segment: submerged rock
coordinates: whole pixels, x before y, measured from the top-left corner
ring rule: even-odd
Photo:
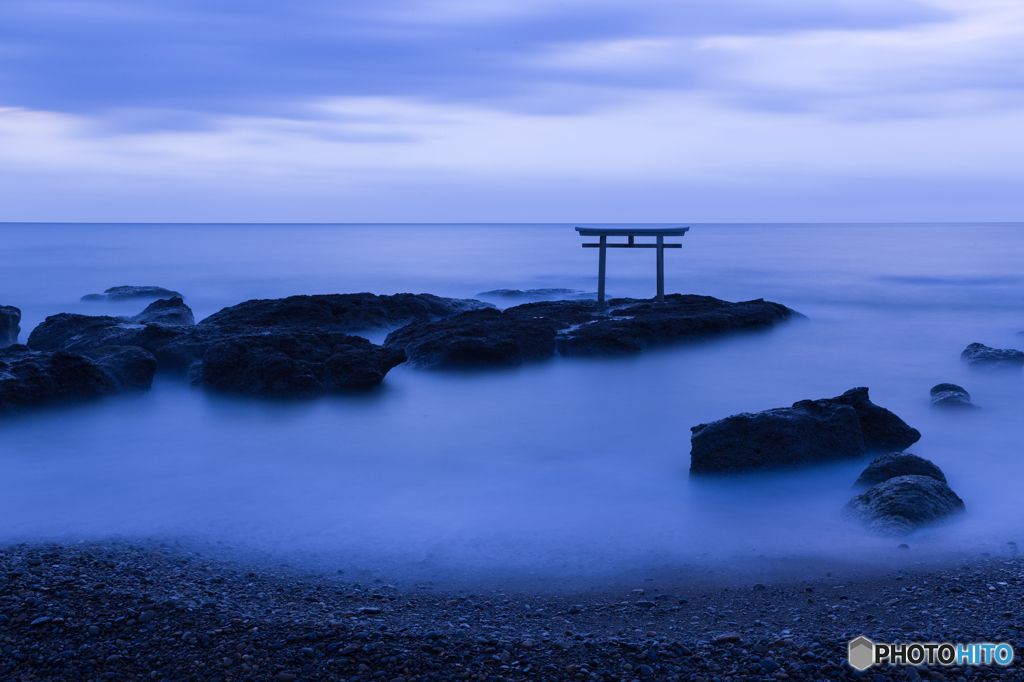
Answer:
[[[21,312],[18,308],[11,306],[0,306],[0,348],[18,343],[18,337],[20,333],[20,328]]]
[[[390,334],[384,345],[404,348],[414,363],[421,367],[436,367],[466,364],[502,366],[552,356],[556,348],[562,356],[609,356],[640,353],[646,348],[732,332],[765,329],[784,321],[803,316],[782,305],[761,300],[731,303],[709,297],[672,294],[663,304],[633,299],[613,299],[605,309],[592,301],[553,301],[529,303],[484,315],[463,313],[441,322],[415,323]],[[447,338],[463,350],[446,354],[442,347]]]
[[[929,476],[943,483],[948,482],[940,468],[930,461],[910,453],[894,452],[877,456],[860,475],[854,485],[856,487],[869,487],[895,477],[911,475]]]
[[[965,389],[957,385],[948,383],[941,383],[933,387],[930,391],[931,401],[931,405],[938,407],[951,408],[979,409],[979,407],[971,402],[971,396]]]
[[[743,413],[691,428],[691,474],[713,474],[788,467],[863,456],[864,447],[860,423],[855,410],[851,406],[810,401],[804,401],[789,408],[779,408],[756,413]]]
[[[791,408],[778,408],[756,413],[744,413],[691,428],[691,473],[723,473],[811,464],[861,456],[867,451],[883,449],[901,449],[917,441],[921,434],[891,412],[870,402],[867,388],[854,388],[835,398],[797,401]]]
[[[526,361],[551,357],[555,350],[556,326],[545,320],[518,319],[494,309],[487,309],[468,312],[443,320],[410,324],[389,334],[384,345],[390,348],[403,349],[417,367],[448,368],[490,366],[514,366]]]
[[[162,287],[154,286],[118,286],[107,289],[103,294],[89,294],[82,297],[82,300],[124,300],[138,298],[164,299],[169,298],[185,298],[179,293]]]
[[[190,382],[230,393],[260,397],[295,397],[347,390],[364,390],[379,385],[389,370],[406,360],[405,352],[375,345],[360,337],[317,330],[277,329],[255,334],[241,334],[221,339],[210,344],[203,356],[202,363],[194,366],[190,372]]]
[[[563,288],[540,288],[523,290],[513,289],[498,289],[480,293],[476,296],[483,298],[549,300],[569,298],[577,299],[582,298],[596,297],[595,293],[588,293],[578,290]]]
[[[380,296],[369,293],[351,294],[307,295],[293,296],[281,299],[251,300],[222,310],[201,321],[199,326],[224,328],[247,327],[295,327],[336,331],[348,331],[395,328],[415,321],[435,320],[452,316],[466,311],[494,307],[477,300],[445,298],[427,294],[400,294]]]
[[[153,355],[140,347],[130,346],[105,346],[84,351],[82,354],[96,362],[115,382],[117,389],[123,392],[137,393],[149,391],[158,366],[157,361]]]
[[[156,323],[170,325],[194,325],[195,321],[192,311],[179,296],[155,301],[145,308],[143,312],[131,318],[132,322],[143,324],[148,323]]]
[[[860,421],[866,451],[901,451],[921,439],[920,432],[906,424],[902,419],[887,409],[876,405],[869,400],[869,388],[859,387],[850,390],[841,395],[824,401],[830,403],[850,405],[856,410]]]
[[[1019,369],[1024,367],[1024,352],[1013,349],[997,349],[986,346],[980,343],[972,343],[961,353],[961,360],[965,361],[969,367],[991,369]]]
[[[0,412],[12,409],[38,407],[46,405],[71,403],[100,398],[118,393],[118,384],[98,363],[81,355],[58,350],[51,352],[35,352],[23,345],[13,345],[0,350]]]
[[[855,497],[842,509],[845,517],[865,523],[873,532],[883,535],[892,536],[904,535],[924,526],[932,525],[966,510],[964,503],[945,483],[928,476],[908,475],[887,479]]]

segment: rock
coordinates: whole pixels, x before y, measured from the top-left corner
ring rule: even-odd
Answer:
[[[909,453],[895,452],[881,455],[875,458],[861,474],[855,483],[855,487],[869,487],[898,476],[915,475],[931,477],[943,483],[947,481],[941,469],[928,460]]]
[[[115,394],[118,389],[116,382],[100,365],[88,358],[64,351],[35,352],[23,345],[13,345],[0,350],[0,411],[18,408],[38,407],[44,405],[69,403],[94,399]]]
[[[719,635],[715,638],[717,643],[735,643],[740,641],[741,637],[739,633],[733,632],[732,632]]]
[[[971,343],[961,354],[961,360],[965,361],[969,367],[999,370],[1006,369],[1019,369],[1024,367],[1024,352],[1012,349],[999,349],[991,348],[980,343]]]
[[[909,475],[887,479],[855,497],[842,509],[845,517],[863,522],[873,531],[881,535],[894,536],[905,535],[921,527],[934,524],[965,510],[964,503],[946,484],[928,476]]]
[[[498,289],[477,294],[478,298],[493,299],[517,299],[550,300],[569,298],[581,298],[592,297],[596,298],[596,294],[591,294],[578,290],[563,288],[541,288],[524,290],[512,289]]]
[[[390,333],[383,344],[387,347],[404,350],[414,365],[423,368],[444,368],[490,366],[515,366],[527,361],[552,357],[555,351],[556,326],[545,320],[521,319],[493,309],[466,312],[447,319],[430,322],[415,322]]]
[[[192,381],[214,389],[236,394],[263,397],[311,396],[322,393],[356,389],[363,390],[379,385],[388,371],[407,359],[403,351],[374,345],[364,338],[325,331],[294,329],[275,329],[264,332],[234,335],[211,343],[203,356],[201,368],[194,368],[190,377]]]
[[[82,297],[82,300],[124,300],[138,298],[164,299],[174,297],[183,298],[182,294],[157,286],[118,286],[107,289],[103,294],[89,294]]]
[[[31,332],[26,343],[32,349],[38,351],[47,351],[62,350],[79,352],[104,346],[115,346],[130,345],[144,347],[136,340],[145,325],[131,322],[129,318],[106,316],[91,316],[69,313],[61,313],[48,317]]]
[[[474,300],[445,298],[427,294],[401,294],[382,296],[366,293],[356,294],[306,295],[277,299],[248,301],[222,310],[201,321],[199,325],[232,328],[248,326],[269,327],[298,327],[322,329],[330,331],[351,331],[394,328],[413,322],[441,319],[470,310],[494,307],[489,304]]]
[[[21,311],[17,308],[10,306],[0,306],[0,348],[18,343],[18,337],[20,333],[20,329]]]
[[[756,413],[743,413],[691,428],[691,474],[716,474],[804,465],[863,456],[864,446],[859,419],[853,407],[824,401],[803,401],[789,408],[779,408]]]
[[[180,297],[158,300],[152,303],[141,313],[131,318],[132,322],[141,324],[148,323],[158,323],[168,325],[194,325],[195,321],[192,310],[186,305]]]
[[[831,403],[849,405],[856,410],[861,426],[866,452],[888,451],[901,451],[921,439],[921,433],[908,425],[894,413],[871,402],[868,395],[869,388],[859,387],[849,390],[840,396],[824,401]]]
[[[103,346],[98,348],[83,351],[83,355],[93,360],[113,378],[118,389],[123,392],[136,393],[149,391],[158,366],[156,358],[146,350],[135,346]]]
[[[938,407],[949,408],[955,408],[978,409],[978,406],[972,403],[970,394],[963,388],[957,385],[948,383],[941,383],[933,387],[930,391],[931,401],[931,405]]]

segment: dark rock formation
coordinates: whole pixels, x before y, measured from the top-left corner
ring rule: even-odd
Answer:
[[[403,349],[415,365],[421,367],[445,368],[518,365],[525,361],[551,357],[555,352],[556,326],[543,318],[536,320],[518,319],[494,309],[486,309],[467,312],[448,319],[431,322],[412,323],[389,334],[385,342],[386,347]]]
[[[82,300],[122,300],[140,298],[163,299],[176,297],[183,298],[182,294],[161,287],[153,286],[117,286],[106,290],[103,294],[89,294],[82,297]]]
[[[691,473],[725,473],[756,469],[803,465],[860,456],[866,451],[883,449],[900,450],[919,440],[920,434],[891,412],[870,402],[867,388],[855,388],[836,398],[798,401],[790,408],[779,408],[757,413],[744,413],[691,428]]]
[[[855,410],[850,406],[817,401],[803,401],[790,408],[779,408],[757,413],[743,413],[691,428],[691,474],[716,474],[804,465],[862,456],[864,449],[860,423]]]
[[[70,313],[62,313],[45,318],[30,334],[26,344],[33,350],[42,351],[64,350],[79,352],[103,346],[142,345],[136,342],[136,337],[144,330],[144,325],[132,322],[128,318],[107,316],[92,316]]]
[[[412,324],[389,335],[384,345],[405,348],[414,363],[422,367],[448,366],[466,364],[501,366],[551,356],[556,348],[562,356],[602,356],[638,353],[649,347],[737,331],[764,329],[801,315],[781,305],[760,300],[740,303],[731,303],[708,297],[673,294],[662,304],[632,299],[613,299],[607,308],[599,308],[594,301],[550,301],[525,304],[487,315],[463,313],[442,322]],[[442,346],[446,338],[463,350],[444,353]],[[553,334],[555,343],[552,347],[548,340]]]
[[[131,318],[132,323],[156,323],[170,325],[194,325],[195,321],[192,310],[186,305],[180,297],[158,300],[152,303],[141,313]]]
[[[854,485],[856,487],[869,487],[895,477],[911,475],[928,476],[945,484],[947,481],[941,469],[928,460],[909,453],[899,452],[894,452],[877,456],[860,475]]]
[[[944,408],[963,408],[971,410],[979,408],[972,403],[970,394],[963,388],[957,385],[948,383],[942,383],[933,387],[930,391],[931,401],[931,405]]]
[[[980,343],[972,343],[961,353],[961,359],[973,368],[996,369],[1019,369],[1024,367],[1024,352],[1013,349],[999,349],[991,348]]]
[[[850,390],[835,398],[825,400],[824,402],[849,405],[856,410],[860,420],[866,452],[901,451],[921,439],[921,435],[919,431],[911,427],[892,412],[871,402],[868,395],[868,387],[859,387]]]
[[[80,355],[63,351],[45,352],[35,352],[23,345],[13,345],[0,350],[0,412],[18,408],[27,408],[84,401],[115,394],[118,389],[115,380],[97,363]]]
[[[578,290],[562,288],[542,288],[525,290],[511,289],[498,289],[480,293],[478,297],[486,299],[516,299],[549,300],[569,298],[575,299],[584,298],[596,298],[596,294],[591,294]]]
[[[213,341],[206,350],[201,365],[195,365],[190,372],[190,381],[230,393],[260,397],[287,397],[310,396],[326,392],[367,389],[379,385],[388,371],[406,360],[405,352],[375,345],[360,337],[317,330],[276,329],[259,333],[240,334]]]
[[[136,393],[149,391],[158,366],[157,361],[153,355],[141,348],[133,346],[105,346],[84,351],[82,354],[96,362],[113,379],[118,390],[123,392]]]
[[[17,344],[20,330],[21,311],[17,308],[10,306],[0,306],[0,347]]]
[[[844,516],[864,523],[873,531],[882,535],[892,536],[905,535],[919,528],[937,523],[949,517],[965,511],[965,503],[944,483],[928,476],[909,475],[891,478],[874,486],[853,498],[843,509]]]
[[[401,294],[382,296],[366,293],[352,294],[312,295],[294,296],[282,299],[252,300],[222,310],[201,321],[200,326],[226,328],[251,327],[294,327],[340,331],[395,328],[411,322],[442,319],[465,311],[493,307],[489,304],[470,299],[443,298],[429,294]]]

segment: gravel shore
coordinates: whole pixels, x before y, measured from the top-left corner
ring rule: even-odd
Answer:
[[[578,680],[726,682],[730,680],[828,680],[869,678],[873,682],[928,680],[1022,680],[1024,671],[1016,660],[1010,667],[876,667],[859,674],[846,664],[846,642],[860,634],[877,641],[1008,641],[1016,648],[1023,623],[1024,565],[1009,546],[1004,556],[984,556],[858,577],[831,575],[763,584],[698,584],[685,580],[641,579],[638,585],[540,594],[489,587],[470,592],[426,584],[388,584],[381,579],[355,580],[343,576],[290,573],[169,546],[109,542],[66,545],[21,545],[0,547],[0,680],[187,680],[194,682],[322,680],[426,682],[520,680],[535,681]]]

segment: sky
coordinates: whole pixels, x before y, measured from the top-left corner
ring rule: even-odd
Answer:
[[[233,222],[767,222],[1024,221],[1024,1],[1008,0],[295,0],[0,0],[0,221]]]

